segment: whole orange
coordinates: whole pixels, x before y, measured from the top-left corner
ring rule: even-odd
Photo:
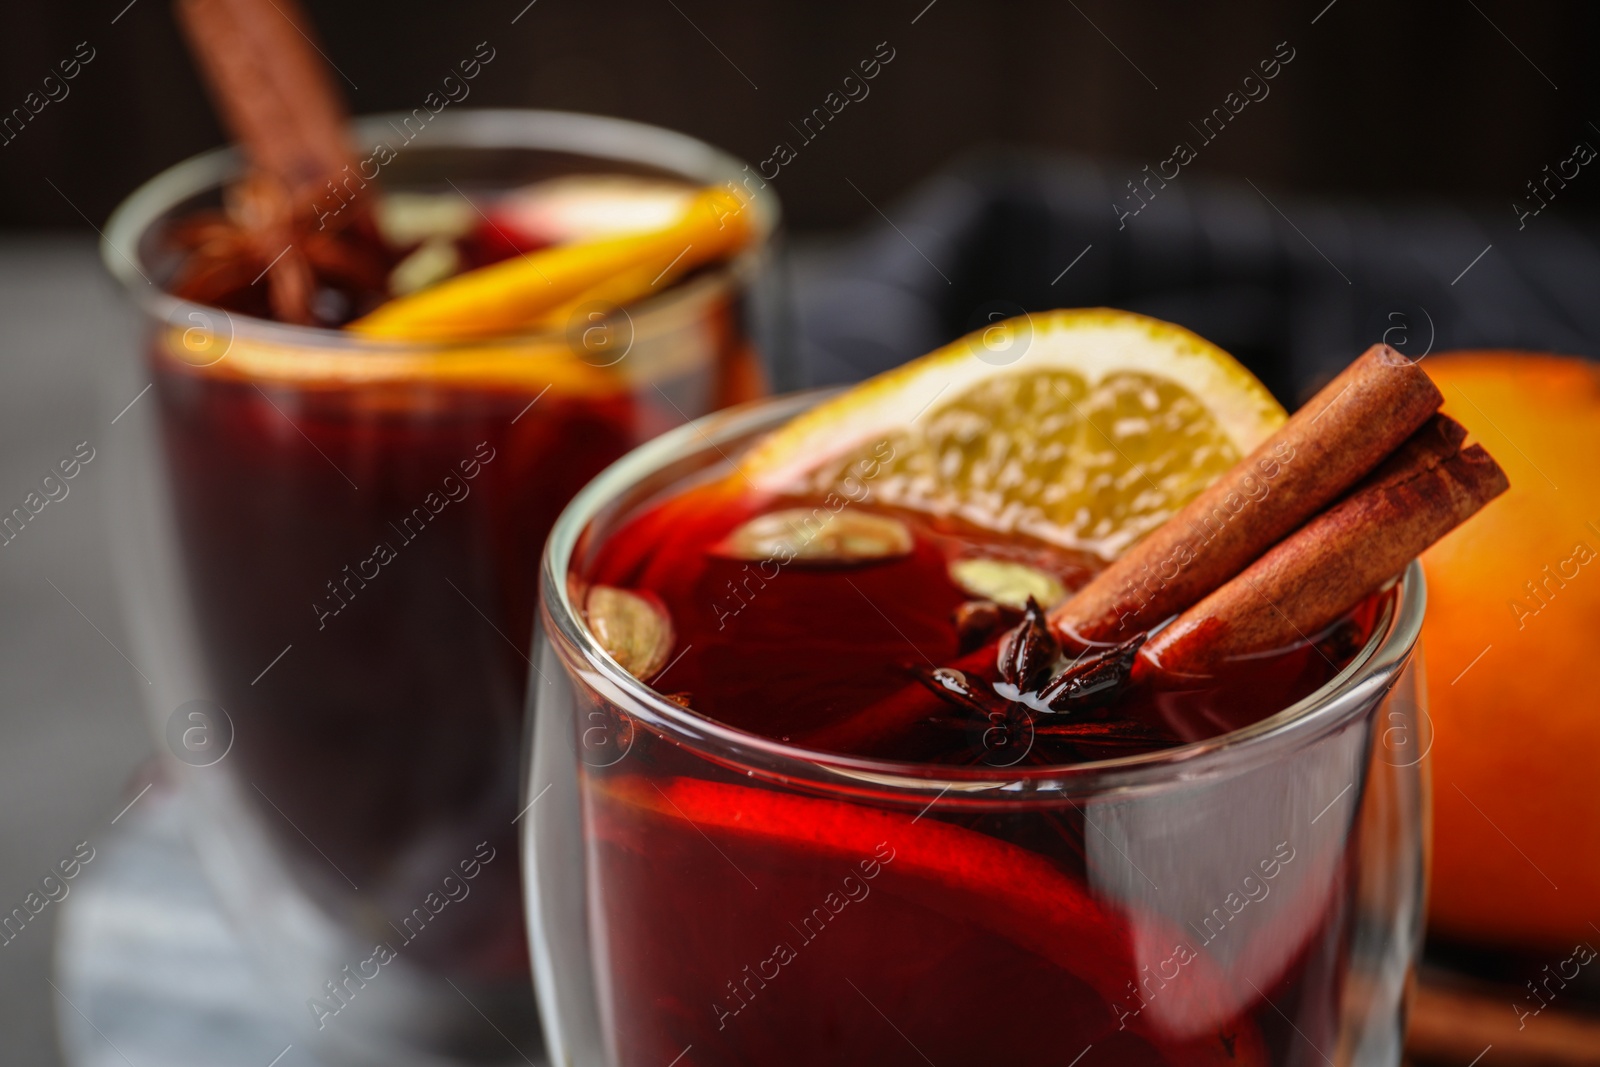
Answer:
[[[1429,598],[1423,637],[1433,726],[1434,861],[1432,870],[1430,927],[1437,933],[1478,942],[1569,947],[1577,940],[1600,941],[1600,543],[1600,368],[1580,359],[1512,352],[1486,351],[1434,355],[1422,363],[1445,395],[1445,409],[1494,455],[1510,477],[1511,490],[1424,555]]]

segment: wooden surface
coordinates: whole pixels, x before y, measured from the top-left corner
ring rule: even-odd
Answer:
[[[1589,1067],[1600,1064],[1600,1019],[1578,1015],[1552,1006],[1519,1022],[1514,1006],[1530,1007],[1515,988],[1507,988],[1501,995],[1464,991],[1426,982],[1420,984],[1411,1011],[1406,1052],[1419,1066],[1478,1063],[1485,1067]]]

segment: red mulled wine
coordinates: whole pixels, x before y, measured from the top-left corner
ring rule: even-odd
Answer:
[[[1006,680],[1006,642],[1030,624],[1024,591],[1071,593],[1102,565],[1091,555],[854,499],[759,495],[734,477],[678,491],[614,527],[571,577],[589,629],[640,679],[691,712],[767,739],[863,759],[819,782],[795,779],[628,715],[599,693],[580,699],[580,795],[587,864],[588,933],[600,1026],[613,1064],[779,1064],[1292,1064],[1318,1062],[1342,1040],[1363,843],[1344,812],[1291,835],[1253,825],[1276,817],[1269,788],[1245,774],[1191,800],[1062,787],[1063,772],[1088,761],[1152,754],[1249,726],[1320,689],[1351,662],[1393,606],[1383,593],[1311,640],[1236,665],[1205,684],[1177,685],[1126,672],[1098,699],[1056,709],[1040,697],[1059,660],[1031,692]],[[898,775],[952,780],[908,805]],[[1216,815],[1250,796],[1233,832]],[[1318,775],[1290,762],[1250,774]],[[960,664],[961,692],[951,695],[950,664]],[[1332,757],[1306,754],[1312,770]]]

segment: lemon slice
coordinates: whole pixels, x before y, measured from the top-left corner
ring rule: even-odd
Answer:
[[[1283,423],[1286,413],[1260,382],[1226,352],[1183,328],[1144,316],[1108,309],[1073,309],[1021,316],[986,328],[854,388],[798,417],[754,448],[740,467],[758,488],[778,492],[847,490],[858,499],[863,472],[876,502],[927,513],[955,516],[987,529],[1020,534],[1113,558],[1169,516]]]

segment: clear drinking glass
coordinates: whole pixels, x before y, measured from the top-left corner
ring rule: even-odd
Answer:
[[[1421,935],[1426,815],[1422,766],[1427,744],[1413,653],[1425,603],[1420,568],[1410,566],[1362,653],[1326,687],[1248,729],[1166,751],[1069,767],[949,769],[807,751],[710,721],[645,687],[604,655],[575,608],[594,551],[640,506],[688,480],[722,474],[753,439],[816,402],[801,395],[710,416],[637,449],[590,484],[558,519],[545,551],[532,700],[534,724],[522,826],[534,963],[552,1059],[572,1067],[821,1063],[926,1064],[1399,1064],[1407,981]]]
[[[567,330],[450,345],[375,341],[338,331],[282,325],[181,302],[160,288],[174,266],[159,237],[171,220],[219,201],[219,188],[241,165],[232,150],[214,151],[172,168],[133,193],[109,223],[102,255],[144,313],[143,377],[153,394],[118,418],[139,443],[123,450],[118,547],[132,628],[150,672],[149,711],[185,796],[199,854],[224,903],[271,973],[286,1015],[321,1041],[328,1058],[390,1064],[515,1061],[539,1047],[514,853],[524,689],[541,543],[565,502],[596,473],[645,439],[762,389],[754,326],[777,218],[776,202],[735,160],[680,134],[615,119],[541,111],[446,111],[382,168],[386,191],[492,192],[567,173],[624,173],[741,185],[759,238],[735,260],[611,316],[587,316]],[[395,142],[405,116],[377,116],[358,123],[358,143]]]

